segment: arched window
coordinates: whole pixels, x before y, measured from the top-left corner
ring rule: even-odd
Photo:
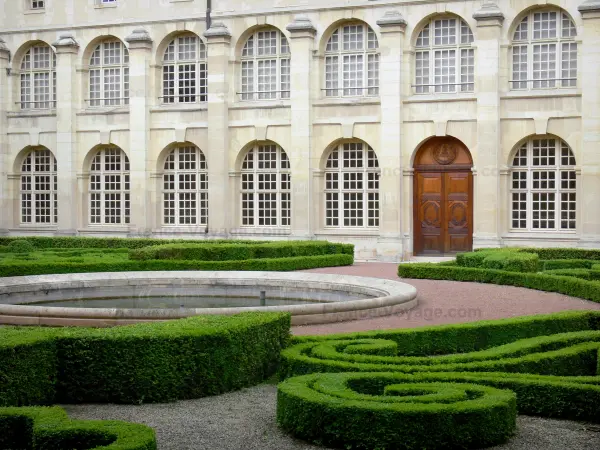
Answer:
[[[21,183],[20,187],[21,209],[21,223],[26,224],[57,224],[57,163],[55,157],[49,150],[41,148],[33,150],[26,155],[21,167]]]
[[[164,166],[163,183],[163,197],[164,225],[207,225],[208,215],[208,174],[205,156],[197,147],[190,145],[174,148],[166,159]]]
[[[575,40],[577,33],[575,25],[568,15],[557,10],[544,10],[540,11],[533,11],[524,17],[516,29],[513,36],[512,59],[512,74],[511,89],[528,89],[566,87],[575,87],[577,83],[577,44]]]
[[[566,143],[559,139],[549,137],[541,139],[537,138],[524,143],[514,156],[511,169],[511,209],[512,213],[511,228],[515,230],[544,231],[567,231],[576,229],[576,183],[575,158],[570,148]]]
[[[119,147],[112,146],[100,150],[94,157],[91,164],[89,192],[90,216],[90,224],[94,225],[109,224],[130,224],[130,167],[127,155]]]
[[[194,35],[188,34],[173,39],[166,48],[163,58],[163,90],[162,99],[164,103],[190,103],[207,101],[207,73],[206,48],[201,39]]]
[[[98,44],[91,56],[89,64],[89,102],[90,106],[116,106],[129,104],[129,54],[127,49],[121,41],[117,40],[109,40]]]
[[[285,99],[290,98],[290,48],[287,40],[283,33],[275,29],[268,29],[254,32],[246,42],[243,48],[241,56],[241,100],[270,99]]]
[[[415,93],[443,93],[472,92],[474,88],[474,50],[471,46],[474,38],[471,30],[466,22],[458,18],[445,18],[433,19],[423,27],[416,41],[415,64]]]
[[[248,151],[242,163],[241,176],[241,220],[242,226],[256,226],[289,227],[291,223],[291,178],[290,163],[285,151],[275,144],[260,144]]]
[[[371,147],[361,142],[349,142],[341,144],[332,151],[327,160],[325,170],[325,226],[330,227],[379,227],[379,179],[380,173],[377,156]]]
[[[378,41],[375,33],[368,25],[359,23],[341,26],[333,32],[327,43],[325,51],[325,93],[327,97],[344,96],[379,96],[379,52]]]
[[[56,104],[56,58],[53,49],[49,46],[45,44],[38,44],[33,46],[27,51],[22,60],[20,68],[20,103],[21,109],[45,109],[54,108]]]

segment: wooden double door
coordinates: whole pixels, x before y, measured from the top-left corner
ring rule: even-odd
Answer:
[[[415,165],[414,190],[414,216],[415,220],[414,253],[418,255],[440,256],[472,250],[473,218],[473,184],[470,155],[467,149],[460,143],[437,138],[435,143],[425,148],[427,155],[422,155]]]

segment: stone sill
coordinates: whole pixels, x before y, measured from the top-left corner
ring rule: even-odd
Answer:
[[[576,231],[572,232],[558,232],[540,231],[538,232],[509,232],[501,236],[502,239],[507,240],[534,240],[557,241],[578,241],[580,238],[579,234]]]
[[[342,98],[325,98],[313,101],[313,106],[351,106],[358,105],[356,106],[367,105],[381,105],[380,97],[371,97],[353,98],[346,97]]]
[[[56,109],[51,109],[47,110],[39,110],[17,111],[7,111],[7,118],[11,119],[12,118],[47,117],[56,117]]]
[[[477,101],[477,97],[475,93],[465,93],[455,94],[450,93],[448,94],[439,94],[435,95],[431,94],[415,94],[408,97],[403,100],[403,103],[407,104],[416,103],[425,103],[448,102],[475,101]]]
[[[288,100],[283,101],[279,100],[274,100],[272,101],[254,101],[236,102],[229,105],[229,109],[237,109],[241,110],[248,109],[268,109],[287,108],[291,108],[291,102]]]
[[[340,229],[325,229],[327,228],[316,231],[314,234],[320,236],[331,236],[350,237],[348,238],[357,237],[375,237],[379,238],[380,234],[379,230],[355,229],[356,230]]]
[[[230,230],[229,234],[233,236],[288,236],[292,234],[291,228],[253,228],[249,227],[247,228],[239,228]]]
[[[208,110],[208,106],[206,102],[201,103],[183,104],[162,104],[149,107],[150,112],[189,112],[206,111]]]
[[[107,108],[99,107],[98,109],[94,109],[90,108],[81,110],[76,113],[77,116],[102,115],[125,114],[129,114],[130,110],[129,111],[129,106],[125,107]]]
[[[579,89],[561,89],[555,88],[551,89],[524,91],[517,91],[519,90],[505,92],[500,94],[500,100],[515,99],[523,99],[563,97],[581,97],[583,92]]]
[[[43,226],[37,225],[30,225],[24,224],[16,228],[9,228],[8,232],[25,232],[23,231],[32,232],[51,232],[58,231],[58,226],[56,225]]]

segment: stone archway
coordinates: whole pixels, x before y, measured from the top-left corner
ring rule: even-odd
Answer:
[[[413,200],[414,210],[414,255],[439,256],[472,250],[473,242],[473,193],[472,160],[470,152],[462,142],[452,137],[434,137],[425,142],[419,150],[414,161],[414,196]]]

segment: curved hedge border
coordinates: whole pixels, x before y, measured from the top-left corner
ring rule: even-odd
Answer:
[[[157,450],[154,430],[143,425],[117,421],[93,421],[69,420],[64,410],[58,407],[47,408],[41,407],[28,407],[24,408],[0,408],[0,449],[41,450],[60,450],[77,448],[111,450]]]
[[[479,447],[502,443],[512,435],[517,411],[509,406],[510,391],[474,391],[471,385],[514,391],[518,413],[552,417],[600,422],[600,311],[583,311],[414,329],[378,331],[316,337],[296,337],[293,345],[282,352],[281,376],[288,379],[279,385],[278,422],[282,428],[301,438],[348,448],[418,448]],[[436,383],[434,391],[419,390],[420,383]],[[486,417],[492,417],[498,428],[485,422]],[[397,434],[393,426],[402,427]],[[389,400],[389,395],[402,398]],[[431,423],[435,432],[428,431]],[[320,375],[295,376],[316,373]]]
[[[67,273],[111,272],[144,271],[210,270],[267,271],[290,271],[326,267],[352,265],[354,261],[353,255],[343,254],[333,254],[329,255],[303,256],[286,258],[264,259],[217,261],[171,260],[125,261],[118,263],[108,263],[104,262],[88,263],[53,261],[47,264],[33,263],[28,263],[4,265],[0,264],[0,277],[35,275]]]
[[[85,402],[122,403],[164,402],[213,395],[259,383],[274,373],[279,361],[279,353],[289,337],[290,315],[282,313],[245,313],[232,316],[201,316],[179,320],[102,329],[68,328],[28,328],[10,327],[0,328],[0,406],[19,406]]]
[[[523,287],[542,291],[555,292],[596,302],[600,302],[600,281],[590,281],[570,276],[546,275],[542,273],[531,273],[511,272],[500,270],[455,266],[430,263],[417,263],[413,264],[400,264],[398,268],[398,275],[402,278],[430,279],[474,282]]]

